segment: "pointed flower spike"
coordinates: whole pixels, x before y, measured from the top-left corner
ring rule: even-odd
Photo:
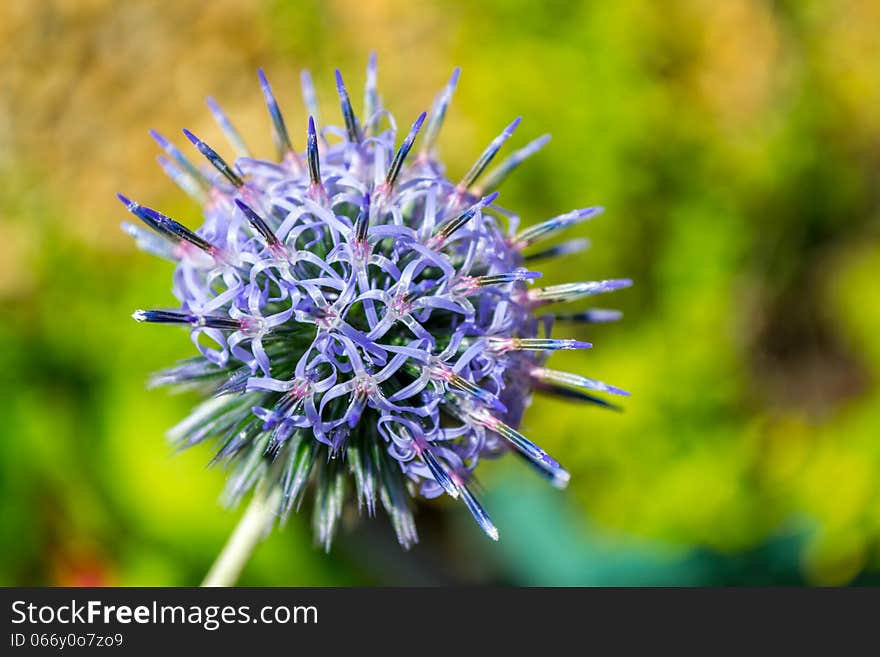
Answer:
[[[349,96],[344,84],[341,73],[338,69],[335,71],[337,91],[340,99],[342,113],[349,141],[356,144],[360,144],[362,140],[361,132],[350,101]]]
[[[628,279],[609,279],[609,280],[563,284],[530,290],[527,294],[530,302],[540,305],[558,302],[565,302],[572,301],[593,295],[628,287],[632,285],[632,281]]]
[[[499,532],[471,490],[465,483],[463,477],[454,471],[449,474],[460,493],[462,500],[485,534],[495,541],[499,541]]]
[[[317,137],[314,118],[310,115],[308,123],[307,144],[307,154],[308,166],[311,183],[314,187],[323,187],[321,179],[319,155]]]
[[[520,164],[543,148],[551,140],[551,135],[545,134],[529,143],[524,147],[514,152],[488,173],[486,178],[481,185],[475,187],[474,194],[478,195],[497,189],[501,184]]]
[[[364,101],[364,113],[365,131],[370,131],[372,120],[379,107],[379,101],[377,89],[377,59],[375,51],[370,53],[366,72],[366,77]]]
[[[427,244],[432,248],[438,248],[442,246],[448,238],[470,221],[476,213],[494,201],[499,194],[496,192],[482,198],[476,203],[465,210],[452,219],[446,222],[437,228]]]
[[[524,268],[519,268],[513,272],[500,274],[487,275],[475,277],[461,277],[453,286],[453,292],[462,295],[468,296],[473,294],[482,288],[507,284],[515,282],[532,280],[541,277],[541,273],[530,271]]]
[[[507,338],[491,337],[485,339],[489,350],[501,354],[513,351],[548,351],[583,349],[593,348],[591,343],[570,339],[528,338]]]
[[[183,133],[200,152],[233,186],[237,188],[243,186],[243,181],[239,175],[209,146],[188,130],[184,128]]]
[[[175,161],[185,174],[189,176],[199,185],[205,188],[209,188],[210,184],[194,164],[171,142],[161,134],[155,130],[150,130],[149,134],[157,143],[163,151]]]
[[[359,444],[348,443],[346,455],[351,465],[351,469],[355,478],[355,489],[357,496],[359,512],[365,506],[370,517],[374,516],[375,492],[373,485],[373,478],[372,463],[368,455]]]
[[[354,237],[355,247],[365,248],[367,243],[367,238],[370,216],[370,205],[371,201],[369,193],[365,193],[363,198],[362,205],[354,225]]]
[[[582,252],[589,248],[591,244],[589,240],[585,239],[574,239],[548,248],[541,251],[522,256],[525,262],[533,262],[541,260],[555,258]]]
[[[425,136],[422,142],[421,151],[422,156],[427,156],[435,144],[444,120],[446,113],[459,79],[461,70],[458,66],[453,71],[449,81],[432,106],[430,119],[426,128]]]
[[[430,446],[422,437],[415,437],[413,441],[417,453],[429,470],[435,480],[444,490],[449,495],[456,500],[460,494],[458,488],[454,483],[449,473],[431,451]]]
[[[482,506],[472,492],[467,486],[461,485],[460,492],[462,500],[478,524],[487,536],[494,541],[499,541],[499,532]]]
[[[396,153],[387,173],[385,183],[389,190],[393,187],[406,158],[410,151],[426,117],[426,113],[422,112],[413,124],[409,132]]]
[[[276,247],[280,245],[280,241],[265,221],[254,210],[239,199],[235,199],[235,203],[253,227],[263,238],[270,247]]]
[[[227,330],[240,330],[243,325],[241,321],[227,316],[215,315],[203,315],[174,310],[137,310],[132,316],[136,321],[140,322],[174,324],[187,324],[195,328],[213,328]]]
[[[320,123],[319,114],[319,109],[314,85],[311,74],[307,69],[303,69],[300,74],[301,91],[306,109],[308,114],[313,117],[316,123]]]
[[[585,392],[554,384],[544,383],[536,380],[535,387],[537,391],[563,399],[592,404],[610,410],[618,412],[623,412],[623,407],[609,402],[597,396]]]
[[[518,432],[486,411],[481,410],[471,416],[477,423],[502,437],[511,446],[528,459],[531,463],[548,476],[556,487],[562,488],[566,486],[570,477],[569,473],[562,468],[559,463],[542,449]]]
[[[541,382],[557,384],[597,391],[623,396],[630,396],[629,392],[608,384],[572,373],[550,369],[542,367],[536,367],[531,370],[531,376]]]
[[[605,323],[617,321],[622,318],[622,312],[616,310],[598,309],[590,309],[581,313],[565,314],[559,314],[555,315],[555,319],[559,321],[568,321],[586,323]]]
[[[283,159],[289,153],[294,152],[285,123],[279,107],[263,70],[259,67],[258,74],[261,88],[273,125],[273,138],[279,155],[279,159]]]
[[[508,409],[496,396],[467,379],[454,372],[451,368],[444,366],[434,368],[433,373],[450,387],[470,395],[477,399],[491,408],[501,413],[506,413]]]
[[[174,252],[173,243],[162,235],[158,234],[139,225],[123,221],[119,226],[124,232],[135,240],[138,247],[146,252],[171,262],[175,262],[179,260],[178,255]]]
[[[235,151],[238,157],[250,157],[250,152],[240,134],[231,122],[226,114],[219,105],[212,97],[207,97],[206,102],[216,122]]]
[[[443,467],[436,457],[431,452],[429,448],[423,451],[421,455],[424,462],[429,469],[435,480],[440,484],[444,491],[454,499],[458,499],[459,492],[452,482],[447,471]]]
[[[502,146],[512,135],[514,131],[521,121],[521,117],[517,117],[502,133],[493,140],[480,156],[468,172],[457,185],[457,189],[461,192],[469,190],[473,184],[491,162]]]
[[[149,226],[173,241],[186,241],[213,256],[219,254],[219,249],[198,235],[169,217],[152,209],[132,201],[121,194],[117,194],[117,198],[125,205],[127,209]]]
[[[162,226],[165,230],[179,239],[187,242],[197,247],[207,253],[213,256],[219,254],[219,249],[215,246],[178,222],[163,214],[149,208],[142,208],[153,221]]]
[[[159,155],[157,158],[158,163],[169,178],[189,196],[200,204],[205,204],[208,199],[204,189],[197,180],[177,166],[175,162],[163,155]]]
[[[574,225],[597,216],[603,212],[604,208],[597,206],[571,211],[522,230],[514,237],[513,242],[516,248],[522,249],[538,241],[549,237]]]
[[[541,273],[532,271],[522,268],[513,272],[501,274],[486,275],[477,277],[473,279],[473,283],[478,287],[484,287],[494,285],[499,285],[519,281],[533,280],[541,277]]]
[[[137,217],[157,233],[174,242],[179,241],[179,238],[162,224],[155,221],[151,215],[147,212],[148,208],[142,206],[136,202],[129,199],[120,193],[117,193],[117,197],[126,207],[126,209]]]

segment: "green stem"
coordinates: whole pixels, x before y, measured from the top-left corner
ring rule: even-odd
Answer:
[[[251,501],[240,521],[202,583],[202,587],[226,587],[234,585],[257,545],[266,534],[275,518],[280,492],[277,488],[267,498],[259,491],[255,492]]]

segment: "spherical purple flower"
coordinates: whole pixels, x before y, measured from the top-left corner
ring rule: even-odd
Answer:
[[[123,224],[141,247],[174,263],[173,288],[179,308],[135,312],[138,321],[188,325],[199,355],[155,375],[153,383],[182,385],[203,391],[208,399],[171,433],[183,447],[214,438],[219,445],[215,460],[229,466],[227,499],[234,503],[250,490],[271,491],[281,518],[298,506],[308,488],[313,488],[315,538],[329,549],[352,480],[359,506],[372,515],[378,502],[387,510],[400,543],[407,548],[417,540],[411,497],[447,495],[462,500],[487,535],[497,540],[498,532],[471,490],[479,460],[512,450],[555,486],[564,487],[570,476],[558,462],[516,430],[535,388],[608,406],[595,392],[626,394],[599,381],[545,367],[547,357],[553,350],[588,348],[588,343],[550,336],[554,319],[600,323],[618,318],[614,311],[596,310],[556,317],[543,311],[545,305],[579,299],[628,285],[624,279],[536,287],[532,261],[581,250],[581,240],[533,251],[532,246],[600,212],[600,207],[575,210],[517,232],[518,217],[498,203],[497,187],[512,170],[549,140],[545,135],[516,152],[487,174],[487,167],[520,122],[516,119],[488,146],[458,184],[449,180],[435,154],[435,142],[458,79],[457,69],[428,114],[421,113],[398,146],[395,119],[379,104],[374,57],[370,61],[362,120],[356,118],[340,73],[335,74],[344,125],[317,128],[318,114],[310,78],[303,74],[303,90],[310,113],[304,151],[295,148],[266,77],[259,73],[278,148],[278,161],[255,160],[220,107],[209,98],[210,109],[238,156],[231,165],[190,131],[183,133],[213,168],[195,166],[171,141],[152,133],[166,154],[159,162],[174,181],[204,205],[204,224],[194,232],[168,216],[119,195],[143,225]]]

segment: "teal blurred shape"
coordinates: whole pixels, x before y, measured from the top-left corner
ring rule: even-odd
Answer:
[[[679,547],[666,543],[614,532],[588,520],[554,491],[533,478],[519,476],[513,470],[497,477],[485,496],[486,505],[502,534],[499,543],[486,547],[487,557],[499,563],[504,577],[512,584],[528,586],[624,586],[789,585],[805,584],[798,565],[799,557],[806,542],[815,530],[815,524],[806,519],[795,519],[785,524],[774,537],[750,550],[739,553],[724,554],[704,548]]]

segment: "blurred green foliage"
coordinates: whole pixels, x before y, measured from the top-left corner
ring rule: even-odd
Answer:
[[[489,464],[482,473],[487,505],[502,533],[499,545],[487,544],[461,507],[436,501],[419,509],[422,543],[409,554],[400,553],[384,518],[358,523],[353,512],[330,556],[312,547],[307,517],[295,517],[260,547],[242,582],[259,585],[498,583],[563,585],[598,584],[877,583],[880,569],[880,305],[874,279],[880,272],[880,6],[870,0],[603,2],[406,2],[402,0],[240,3],[65,1],[38,3],[15,0],[0,7],[0,288],[0,585],[93,583],[159,585],[197,584],[238,518],[217,504],[223,473],[206,469],[207,448],[174,455],[162,436],[194,399],[143,389],[147,373],[193,351],[184,333],[131,322],[133,308],[171,303],[169,266],[137,252],[116,227],[123,216],[112,192],[128,191],[196,224],[198,211],[161,176],[145,129],[153,126],[171,135],[185,125],[221,144],[200,99],[212,93],[225,105],[259,153],[270,154],[269,126],[252,71],[266,65],[291,126],[305,125],[295,74],[306,65],[316,75],[326,120],[339,120],[330,82],[333,67],[342,67],[351,88],[361,81],[368,51],[378,50],[384,99],[403,125],[427,106],[455,64],[464,72],[440,145],[454,178],[513,116],[523,115],[515,146],[550,130],[555,140],[502,188],[504,202],[530,223],[572,208],[602,203],[607,213],[580,231],[595,243],[588,255],[547,264],[545,281],[632,276],[637,286],[601,301],[626,311],[622,323],[579,330],[594,350],[554,356],[573,369],[632,390],[622,415],[537,398],[523,429],[572,470],[572,486],[563,494],[544,489],[517,461]]]

